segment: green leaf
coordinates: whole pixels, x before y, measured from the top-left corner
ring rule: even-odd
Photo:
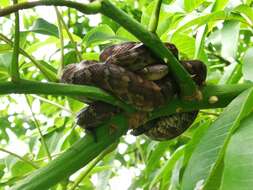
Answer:
[[[36,20],[32,28],[33,29],[28,30],[28,31],[42,34],[52,36],[54,36],[58,38],[59,34],[57,26],[56,26],[53,24],[52,24],[41,18],[40,18]]]
[[[253,144],[253,112],[248,117],[243,120],[240,127],[232,137],[230,141],[225,155],[224,164],[224,172],[222,184],[222,190],[240,190],[238,189],[248,190],[252,189],[253,185],[253,174],[252,170],[253,166],[253,154],[252,150]]]
[[[94,28],[88,32],[84,38],[84,42],[87,48],[88,47],[92,45],[94,46],[95,45],[103,43],[107,43],[112,40],[115,39],[115,34],[113,30],[107,25],[101,25],[95,28]]]
[[[169,149],[169,145],[172,143],[169,141],[167,142],[162,142],[158,144],[156,145],[158,146],[156,146],[154,151],[152,151],[150,158],[149,158],[147,163],[146,172],[150,174],[153,171],[159,166],[159,161],[162,156],[165,152],[165,151]]]
[[[9,73],[11,62],[12,57],[12,53],[3,53],[5,54],[0,54],[0,71],[7,73]]]
[[[225,6],[226,6],[229,1],[230,0],[216,0],[213,8],[213,12],[221,10],[223,10]]]
[[[184,0],[184,7],[187,12],[190,12],[197,8],[204,2],[206,1],[204,0]]]
[[[253,11],[252,7],[250,7],[246,5],[240,5],[234,9],[235,12],[239,12],[240,13],[244,16],[245,16],[249,19],[251,23],[249,24],[253,25]]]
[[[253,60],[252,62],[253,58],[253,47],[250,48],[246,51],[242,61],[243,63],[243,75],[245,80],[248,80],[253,81]]]
[[[195,53],[195,39],[191,37],[184,33],[177,33],[172,37],[171,41],[174,45],[175,44],[181,54],[185,54],[188,58],[193,58]]]
[[[50,154],[59,153],[63,144],[65,140],[66,136],[64,136],[64,128],[59,128],[43,136],[46,144],[47,144]],[[41,146],[41,147],[39,151],[38,156],[39,158],[47,156],[44,146]]]
[[[8,52],[13,48],[8,44],[0,44],[0,53],[4,53]]]
[[[200,142],[194,151],[186,168],[185,172],[183,176],[182,185],[183,190],[193,189],[196,187],[197,183],[206,184],[212,177],[219,165],[222,159],[228,142],[230,137],[233,132],[239,125],[240,121],[248,115],[252,111],[253,103],[253,88],[247,90],[241,94],[231,102],[217,120],[213,123],[205,134],[200,141]]]
[[[237,21],[228,21],[226,22],[225,22],[221,32],[221,42],[222,46],[221,49],[221,53],[222,57],[226,58],[230,58],[231,57],[235,59],[236,57],[238,43],[240,27],[240,23]]]
[[[149,189],[153,189],[151,188],[162,179],[166,184],[169,183],[169,180],[171,176],[173,168],[174,168],[176,163],[184,154],[185,150],[185,146],[181,146],[183,147],[180,147],[174,152],[170,158],[163,166],[158,172],[153,179],[150,184]]]
[[[93,52],[87,52],[89,53],[84,53],[82,56],[84,60],[94,60],[99,61],[99,55],[100,57],[99,53]]]
[[[121,27],[117,30],[116,35],[119,39],[121,39],[127,41],[135,41],[135,42],[139,41],[137,38],[125,29],[122,27]]]
[[[10,155],[6,157],[6,165],[11,172],[12,176],[12,177],[17,176],[21,176],[35,169],[30,165],[19,159]]]
[[[218,11],[202,16],[200,16],[196,18],[191,20],[182,26],[181,26],[174,32],[176,33],[181,32],[190,28],[196,25],[199,27],[208,23],[211,22],[222,20],[227,20],[232,19],[230,20],[244,21],[243,18],[237,15],[230,14],[230,12],[222,11]]]
[[[1,2],[0,7],[4,7],[9,5],[9,0],[1,0]]]

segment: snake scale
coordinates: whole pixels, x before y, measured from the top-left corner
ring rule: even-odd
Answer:
[[[96,86],[105,90],[127,103],[133,105],[139,112],[142,120],[145,121],[148,112],[162,105],[176,97],[180,94],[180,90],[167,66],[164,61],[156,57],[144,44],[135,42],[127,42],[120,44],[111,46],[104,49],[100,55],[100,61],[83,61],[77,64],[71,64],[67,65],[61,78],[62,82],[67,83]],[[198,110],[190,112],[177,113],[167,116],[161,117],[145,123],[143,122],[141,126],[130,126],[133,135],[137,135],[144,134],[154,140],[167,140],[176,137],[185,131],[192,123],[198,114]],[[123,111],[119,108],[100,101],[95,102],[91,102],[89,106],[80,111],[77,117],[77,124],[86,129],[91,130],[104,120]],[[189,61],[179,61],[182,65],[190,74],[197,85],[202,86],[206,77],[206,66],[200,61],[194,59]],[[178,50],[173,44],[165,43],[166,47],[170,50],[178,60]]]

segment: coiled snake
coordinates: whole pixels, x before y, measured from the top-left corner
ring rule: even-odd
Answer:
[[[61,81],[66,83],[92,85],[104,89],[125,102],[132,105],[142,113],[147,113],[155,108],[162,105],[179,95],[180,91],[176,83],[173,79],[173,76],[164,62],[158,58],[142,43],[131,42],[127,42],[118,45],[114,45],[107,48],[100,54],[100,62],[92,61],[83,61],[78,64],[69,64],[64,70]],[[175,137],[181,134],[190,126],[197,116],[198,110],[190,112],[177,113],[150,121],[140,126],[129,126],[133,129],[132,134],[137,135],[144,134],[154,140],[167,140]],[[105,119],[123,111],[119,108],[103,102],[92,102],[88,107],[80,111],[77,117],[77,124],[84,128],[89,130],[94,128]],[[195,60],[189,61],[179,61],[183,66],[191,75],[196,84],[200,86],[204,83],[206,76],[206,67],[201,61]],[[177,59],[178,57],[178,49],[172,44],[166,43],[167,49],[168,47]],[[143,121],[145,121],[146,114],[139,114],[143,116]]]

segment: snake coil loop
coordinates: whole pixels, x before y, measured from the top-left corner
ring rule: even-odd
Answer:
[[[61,80],[65,83],[92,85],[104,89],[120,99],[134,106],[139,111],[133,118],[139,120],[136,125],[131,125],[133,135],[137,135],[144,134],[154,140],[167,140],[180,135],[192,124],[198,114],[198,110],[190,112],[177,113],[155,119],[144,124],[148,112],[157,107],[162,105],[179,95],[180,91],[167,66],[162,60],[158,58],[142,43],[130,42],[110,46],[103,51],[100,56],[100,62],[92,61],[83,61],[78,64],[69,64],[64,70]],[[104,120],[111,117],[116,114],[122,112],[120,108],[101,102],[93,102],[86,108],[80,111],[77,117],[77,124],[84,128],[89,130],[93,129]],[[206,67],[200,60],[191,60],[189,61],[179,61],[182,65],[189,73],[197,85],[202,86],[206,77]],[[166,47],[170,50],[178,60],[178,50],[173,44],[165,43]]]

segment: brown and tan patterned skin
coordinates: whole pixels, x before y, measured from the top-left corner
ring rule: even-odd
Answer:
[[[62,77],[62,82],[69,83],[91,85],[104,89],[120,99],[134,106],[140,111],[136,115],[137,121],[139,116],[144,122],[146,114],[151,110],[164,104],[179,94],[179,89],[172,77],[166,64],[151,53],[147,47],[141,43],[131,42],[127,42],[122,44],[110,46],[103,51],[100,56],[100,62],[90,61],[84,61],[78,64],[72,64],[67,66],[64,71]],[[132,130],[132,134],[137,135],[144,134],[155,140],[167,140],[175,137],[181,134],[190,126],[197,116],[198,110],[191,112],[179,113],[168,116],[161,117],[151,121],[141,126],[137,126]],[[86,129],[91,129],[95,127],[104,120],[122,111],[120,108],[101,102],[93,102],[86,108],[80,111],[77,117],[77,124]],[[206,76],[206,66],[200,61],[195,60],[191,61],[181,61],[181,63],[190,74],[195,82],[200,86],[204,83]],[[178,59],[178,49],[172,44],[166,43],[166,45],[174,54]]]

